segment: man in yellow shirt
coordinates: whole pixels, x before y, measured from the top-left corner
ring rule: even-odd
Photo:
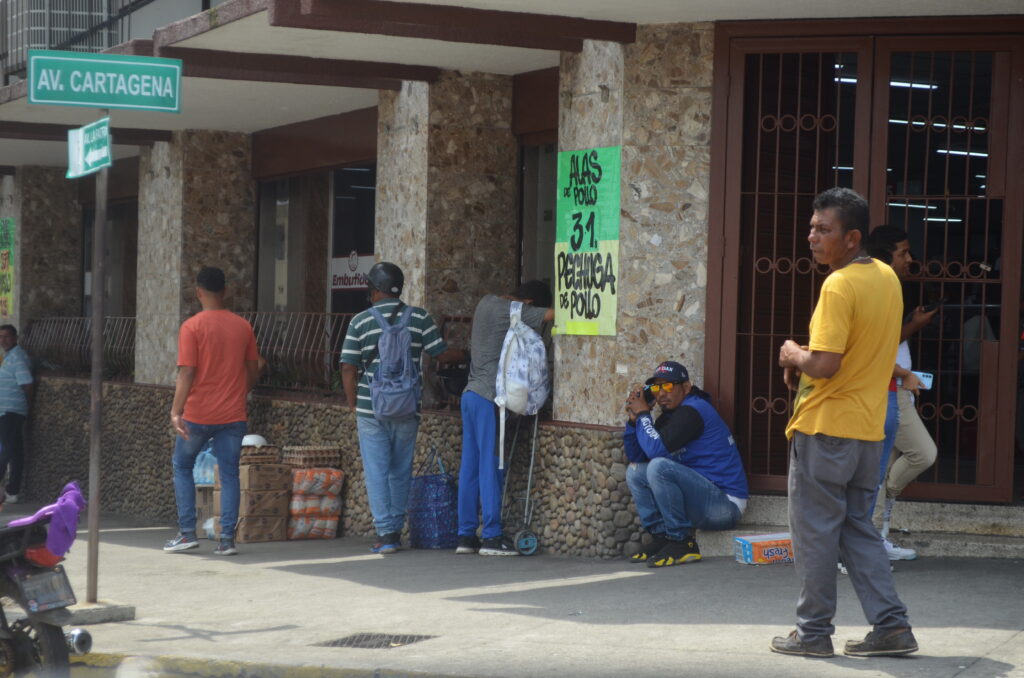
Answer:
[[[779,359],[787,386],[797,391],[793,414],[785,433],[790,440],[789,517],[797,573],[801,580],[796,629],[787,636],[773,638],[771,650],[783,654],[820,657],[833,657],[832,620],[836,610],[837,562],[843,560],[872,630],[863,641],[847,641],[843,652],[855,656],[905,655],[918,650],[905,607],[897,595],[885,548],[870,519],[883,442],[888,388],[899,341],[902,306],[901,288],[892,268],[865,255],[861,244],[867,233],[869,213],[867,202],[851,189],[833,188],[815,197],[808,239],[814,260],[829,266],[832,271],[824,283],[809,326],[810,341],[806,348],[789,339],[781,346]]]

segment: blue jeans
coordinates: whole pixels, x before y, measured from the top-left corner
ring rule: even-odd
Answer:
[[[725,493],[701,474],[683,465],[665,457],[659,457],[645,463],[630,463],[627,469],[626,478],[643,526],[650,534],[664,534],[673,539],[682,539],[696,529],[707,530],[727,530],[733,528],[741,516],[740,508],[731,501]]]
[[[871,511],[873,515],[878,495],[885,486],[889,462],[899,427],[899,408],[897,391],[889,391],[888,395],[883,446],[879,469],[879,482],[871,503]]]
[[[222,538],[233,538],[237,522],[240,498],[239,477],[239,463],[242,439],[247,433],[247,422],[243,421],[216,425],[206,425],[183,421],[189,433],[188,439],[177,436],[172,460],[174,485],[180,533],[193,536],[196,531],[195,487],[193,470],[196,458],[208,441],[212,440],[212,452],[218,463],[218,474],[220,481],[221,502],[220,511],[221,525],[220,534]]]
[[[380,421],[373,417],[357,416],[357,427],[367,495],[377,534],[382,536],[391,533],[401,533],[405,523],[415,445],[420,418],[414,416],[392,421]]]
[[[481,534],[485,540],[502,536],[501,508],[503,485],[503,472],[498,469],[497,442],[497,418],[499,414],[493,402],[471,391],[465,391],[461,398],[462,430],[462,447],[458,491],[458,535],[463,536],[475,536],[482,517],[483,527]]]

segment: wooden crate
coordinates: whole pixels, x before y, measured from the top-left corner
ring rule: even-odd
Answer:
[[[332,468],[341,468],[342,451],[339,447],[323,446],[287,446],[283,448],[282,463],[301,468],[323,467]]]

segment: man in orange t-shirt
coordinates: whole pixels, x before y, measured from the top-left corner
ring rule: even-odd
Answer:
[[[221,488],[220,543],[214,555],[235,555],[234,535],[240,502],[239,465],[242,439],[247,431],[246,396],[258,377],[259,359],[252,327],[248,322],[225,307],[225,278],[222,269],[205,266],[198,275],[196,293],[203,310],[183,323],[179,332],[178,372],[170,418],[176,437],[172,466],[179,525],[179,535],[165,544],[164,551],[175,552],[199,547],[196,532],[195,490],[193,469],[197,455],[210,440],[218,463]]]

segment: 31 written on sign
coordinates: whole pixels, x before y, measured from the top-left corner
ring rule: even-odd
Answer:
[[[181,61],[174,59],[102,54],[85,54],[48,50],[29,50],[29,103],[174,112],[180,112],[180,89]]]
[[[616,333],[620,187],[621,147],[607,147],[559,153],[555,269],[557,287],[556,326],[560,333],[612,335]]]

